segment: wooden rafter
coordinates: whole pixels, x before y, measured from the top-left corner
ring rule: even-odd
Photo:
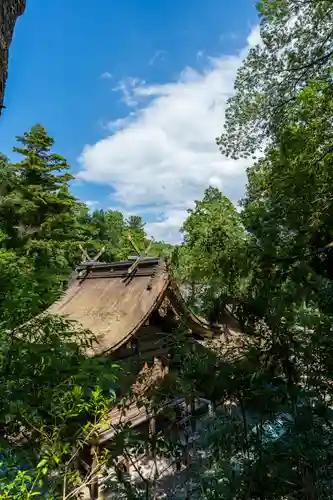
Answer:
[[[79,244],[80,251],[81,249],[82,257],[82,261],[89,261],[90,259],[88,254],[86,250],[80,245]]]
[[[142,252],[139,251],[141,250],[138,250],[137,246],[133,240],[130,233],[129,232],[128,237],[129,241],[134,249],[137,253],[137,258],[129,268],[127,272],[130,274],[135,270],[142,259],[143,257],[147,256],[148,253],[152,245],[152,241],[151,240],[147,248]]]

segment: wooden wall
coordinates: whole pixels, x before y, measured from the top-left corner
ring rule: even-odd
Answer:
[[[128,358],[135,358],[149,364],[153,362],[154,358],[160,358],[164,365],[168,363],[168,355],[173,343],[174,336],[172,332],[175,326],[170,316],[167,312],[161,315],[158,309],[152,313],[152,314],[144,326],[141,327],[127,344],[121,347],[113,353],[112,357],[116,360],[120,360]]]

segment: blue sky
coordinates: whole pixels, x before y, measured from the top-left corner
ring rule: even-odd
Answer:
[[[79,198],[101,208],[116,207],[128,213],[140,213],[145,217],[148,232],[158,238],[174,241],[187,209],[209,184],[217,185],[235,202],[243,192],[246,162],[226,160],[219,155],[214,139],[222,131],[226,98],[231,94],[235,74],[248,47],[258,41],[257,18],[253,0],[236,0],[230,3],[223,0],[97,0],[27,0],[27,12],[18,20],[10,53],[9,76],[5,97],[6,108],[0,120],[0,151],[10,156],[15,137],[37,122],[43,124],[56,141],[56,151],[67,158],[77,179],[71,188]]]

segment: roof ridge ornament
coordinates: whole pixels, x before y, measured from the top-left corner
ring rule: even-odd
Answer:
[[[79,247],[82,253],[82,263],[94,263],[98,261],[98,260],[105,251],[105,247],[103,246],[92,259],[90,257],[87,251],[83,248],[81,244],[79,244]]]
[[[80,271],[78,277],[81,278],[86,278],[89,273],[89,267],[90,267],[95,263],[96,263],[101,256],[105,251],[105,247],[103,246],[97,253],[93,259],[91,259],[87,251],[83,248],[81,244],[79,244],[79,247],[82,253],[82,264],[88,265],[86,266],[88,267],[84,270]]]
[[[139,264],[144,258],[148,256],[148,253],[152,246],[153,242],[153,240],[151,240],[146,248],[143,252],[140,251],[134,241],[131,235],[131,233],[129,230],[128,235],[128,239],[130,243],[134,249],[137,253],[137,257],[136,260],[134,260],[133,264],[129,267],[127,272],[129,276],[133,273]]]

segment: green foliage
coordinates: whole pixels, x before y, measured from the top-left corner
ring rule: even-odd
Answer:
[[[144,228],[144,222],[140,216],[131,216],[126,220],[125,227],[126,235],[123,242],[122,251],[122,255],[123,259],[127,259],[131,255],[139,253],[143,253],[146,248],[146,243],[147,239],[146,234]],[[131,243],[129,239],[129,235],[134,243],[139,252],[136,252]]]
[[[216,419],[206,446],[212,451],[212,468],[204,480],[207,497],[264,499],[291,498],[331,499],[332,475],[330,471],[332,434],[331,394],[332,366],[328,360],[333,346],[331,246],[332,240],[332,68],[332,4],[327,1],[262,0],[258,5],[262,44],[251,50],[236,79],[236,94],[229,102],[225,132],[218,141],[222,152],[233,157],[254,155],[259,148],[265,153],[248,171],[248,187],[241,206],[240,220],[246,232],[245,251],[240,253],[237,272],[247,274],[246,286],[237,303],[236,310],[244,332],[248,334],[248,346],[244,345],[240,357],[217,369],[217,383],[210,382],[210,387],[221,387],[222,401],[234,401],[238,409],[238,415],[227,414]],[[268,421],[274,425],[281,414],[287,416],[283,438],[267,440],[265,428]],[[219,274],[228,276],[222,265]],[[221,373],[225,374],[225,383],[221,383]]]
[[[256,153],[257,149],[263,149],[274,137],[289,115],[297,116],[297,105],[295,99],[301,89],[305,89],[312,80],[331,83],[331,66],[333,47],[333,12],[331,0],[260,0],[257,6],[260,17],[260,32],[262,43],[251,49],[245,62],[239,69],[235,83],[236,93],[230,100],[226,115],[226,123],[225,132],[218,141],[223,153],[235,157],[240,155],[250,156]]]
[[[104,246],[105,250],[103,254],[103,260],[110,261],[119,260],[122,256],[122,248],[124,243],[126,232],[125,220],[122,213],[118,211],[108,210],[109,211],[99,210],[93,212],[88,219],[88,223],[91,227],[91,238],[93,246],[97,248]]]
[[[12,183],[5,196],[1,208],[1,226],[9,238],[8,242],[11,247],[24,247],[28,240],[46,240],[58,238],[58,241],[65,240],[76,221],[74,215],[79,206],[78,202],[68,193],[68,184],[72,177],[68,172],[69,167],[65,159],[51,151],[54,141],[47,134],[45,129],[37,124],[27,133],[17,139],[22,146],[13,148],[15,152],[23,156],[23,161],[10,166]]]
[[[12,295],[14,300],[13,308],[21,296],[25,298],[26,306],[20,308],[28,312],[30,308],[29,318],[40,311],[58,297],[75,261],[75,247],[82,237],[82,232],[77,215],[82,205],[69,193],[68,184],[72,177],[68,172],[69,167],[65,159],[51,151],[54,142],[40,125],[36,125],[28,132],[18,139],[21,146],[14,148],[15,152],[23,156],[23,160],[13,165],[3,160],[0,166],[1,174],[5,181],[0,208],[0,229],[3,235],[1,240],[2,252],[2,263],[10,262],[9,268],[3,272],[8,276],[8,281],[3,281],[0,292],[2,300],[0,308],[6,316],[10,309],[7,299]],[[23,288],[15,284],[15,278],[21,273],[26,276],[27,280],[22,281]],[[12,325],[20,324],[21,314],[12,318]],[[10,310],[8,320],[14,311]]]
[[[177,276],[183,281],[195,288],[195,293],[197,300],[201,297],[205,304],[203,309],[213,320],[217,320],[223,304],[236,302],[246,286],[246,275],[239,265],[239,260],[246,248],[247,236],[242,226],[240,218],[232,204],[217,188],[210,187],[206,190],[202,201],[196,201],[194,209],[189,210],[189,215],[184,224],[182,229],[184,236],[184,243],[178,248],[173,257],[173,261]]]
[[[0,446],[5,458],[2,465],[7,471],[7,478],[2,480],[4,491],[8,498],[23,499],[39,495],[43,491],[48,493],[47,498],[58,498],[66,475],[66,491],[74,488],[78,483],[77,471],[71,466],[73,454],[94,436],[96,426],[101,420],[114,400],[115,392],[110,390],[116,386],[116,366],[109,361],[96,358],[90,359],[85,357],[85,350],[94,340],[88,332],[81,332],[72,324],[60,318],[52,318],[42,316],[12,331],[1,328],[0,345],[0,374],[1,378],[0,427],[1,431]]]
[[[249,499],[328,499],[332,497],[331,449],[333,416],[331,411],[333,326],[332,221],[332,25],[332,3],[325,0],[263,0],[258,3],[262,44],[252,49],[237,75],[234,97],[229,101],[225,130],[218,142],[222,153],[233,157],[255,156],[259,149],[264,153],[248,171],[248,184],[239,215],[230,210],[230,202],[205,194],[185,223],[185,244],[178,248],[174,257],[177,275],[194,287],[195,298],[200,297],[199,308],[213,319],[223,316],[224,304],[232,304],[244,332],[242,345],[231,337],[231,353],[224,352],[223,363],[217,351],[215,360],[201,352],[187,354],[179,385],[185,384],[187,392],[203,391],[219,405],[210,426],[202,436],[200,445],[210,459],[202,471],[202,480],[195,492],[198,498]],[[209,299],[211,292],[226,299],[215,302]],[[275,432],[279,426],[282,434]]]
[[[247,189],[239,213],[219,190],[209,187],[201,200],[196,202],[183,226],[184,241],[171,256],[172,248],[162,242],[152,242],[151,252],[171,258],[175,276],[183,283],[196,310],[213,322],[224,320],[225,306],[231,306],[243,331],[242,337],[226,331],[221,351],[206,343],[195,345],[174,345],[171,367],[176,368],[153,401],[157,406],[170,397],[207,397],[214,403],[214,414],[206,421],[193,451],[193,498],[254,500],[293,499],[325,500],[331,498],[332,473],[333,417],[331,408],[333,371],[333,280],[332,263],[333,221],[332,72],[333,9],[330,0],[261,0],[258,4],[262,44],[252,49],[237,75],[235,96],[229,101],[225,130],[218,142],[223,153],[232,156],[254,156],[260,149],[264,154],[249,168]],[[135,253],[128,237],[129,233],[140,253],[150,244],[141,218],[133,215],[126,220],[120,212],[99,210],[92,213],[69,194],[68,162],[52,152],[53,141],[42,127],[36,126],[19,139],[22,161],[14,165],[0,156],[0,268],[3,278],[0,288],[1,339],[0,354],[2,393],[0,397],[1,440],[8,474],[0,486],[8,498],[24,499],[44,490],[57,499],[65,476],[69,492],[81,481],[71,467],[73,454],[90,438],[115,396],[115,369],[108,360],[85,359],[85,344],[93,340],[85,332],[75,333],[68,323],[43,317],[30,323],[24,322],[46,307],[62,290],[75,263],[80,259],[79,243],[90,253],[105,246],[105,260],[124,259]],[[123,427],[117,438],[111,461],[114,466],[119,455],[134,449],[135,457],[144,450],[143,438]],[[142,490],[115,468],[119,497],[138,498],[157,493],[148,481]],[[158,437],[151,445],[160,456],[174,457],[189,450],[178,440]],[[28,466],[19,472],[15,465],[24,463]],[[202,462],[194,460],[202,450]]]
[[[157,241],[153,240],[149,253],[149,255],[150,255],[163,258],[167,261],[170,261],[174,250],[174,246],[171,244],[167,243],[163,241]]]

